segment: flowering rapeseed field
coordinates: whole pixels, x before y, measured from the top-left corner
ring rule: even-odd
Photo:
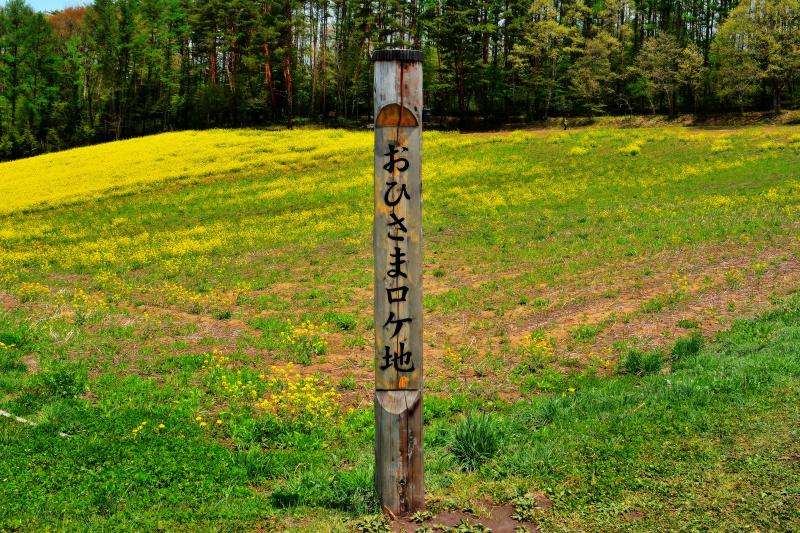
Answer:
[[[21,428],[0,418],[0,455],[0,479],[16,480],[0,487],[0,529],[105,528],[183,529],[254,529],[268,516],[291,526],[296,508],[327,509],[297,529],[335,530],[349,517],[375,509],[371,493],[372,259],[372,133],[310,129],[287,132],[246,130],[169,133],[0,164],[0,407],[37,424]],[[477,490],[513,501],[541,467],[550,477],[535,478],[565,502],[569,459],[531,445],[482,470],[460,475],[448,447],[451,419],[468,409],[521,401],[526,431],[544,426],[581,399],[587,388],[622,371],[642,376],[673,361],[662,354],[678,339],[682,354],[744,315],[759,311],[800,285],[798,222],[800,207],[800,133],[793,127],[760,127],[718,131],[671,127],[635,130],[597,128],[565,132],[524,131],[486,135],[428,132],[424,134],[426,367],[429,490],[440,497]],[[584,529],[603,529],[591,520]]]
[[[140,190],[157,183],[195,180],[250,170],[287,171],[303,167],[308,159],[337,161],[338,154],[368,147],[369,140],[366,136],[342,131],[307,130],[301,135],[247,131],[214,130],[216,131],[172,133],[114,143],[112,148],[107,145],[97,145],[3,164],[0,194],[4,198],[0,215],[36,207],[53,206],[93,199],[106,194],[124,194]]]

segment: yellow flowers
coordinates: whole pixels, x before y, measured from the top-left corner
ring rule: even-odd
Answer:
[[[769,265],[765,263],[761,262],[757,262],[752,265],[753,271],[756,277],[761,277],[769,269]]]
[[[547,336],[544,330],[535,330],[528,336],[528,342],[522,348],[521,364],[525,365],[529,370],[533,371],[542,367],[552,359],[555,348],[553,339]]]
[[[227,174],[257,169],[261,172],[297,170],[323,157],[334,159],[355,149],[371,150],[372,135],[334,130],[306,130],[297,131],[211,130],[202,132],[190,131],[158,135],[76,149],[0,164],[0,195],[4,200],[0,208],[0,215],[39,205],[56,205],[106,195],[141,190],[160,182],[196,180],[207,176]]]
[[[304,364],[310,364],[312,356],[321,355],[327,353],[328,347],[327,334],[328,336],[328,326],[325,322],[319,326],[314,325],[311,321],[307,321],[295,326],[290,319],[286,321],[289,328],[289,332],[281,332],[280,337],[281,341],[289,352],[289,356],[296,362]]]
[[[464,363],[464,359],[462,351],[455,351],[452,347],[448,346],[446,349],[444,357],[444,364],[452,370],[458,371]]]
[[[0,350],[11,350],[15,348],[16,348],[16,344],[6,344],[1,341],[0,342]]]
[[[243,407],[254,407],[288,422],[299,424],[310,428],[318,426],[339,416],[341,397],[327,381],[314,377],[299,375],[291,363],[283,367],[271,366],[268,374],[263,372],[258,374],[247,368],[232,368],[232,363],[228,357],[216,350],[204,358],[203,367],[209,374],[207,380],[210,393],[228,401],[232,405]],[[195,420],[201,428],[209,425],[203,417],[198,415]],[[224,422],[222,416],[214,419],[214,426],[222,426]]]
[[[284,367],[271,366],[273,376],[269,382],[272,392],[256,403],[257,407],[278,417],[284,419],[310,427],[317,426],[335,418],[340,414],[340,405],[341,397],[326,381],[311,377],[304,377],[294,372],[291,364]]]
[[[166,303],[172,304],[187,308],[193,312],[200,312],[204,310],[218,310],[230,308],[235,302],[238,294],[236,290],[227,291],[219,288],[215,288],[206,293],[200,293],[194,292],[180,285],[174,284],[169,282],[165,282],[162,287],[160,292],[161,296]]]
[[[15,292],[22,302],[25,302],[37,299],[38,297],[50,294],[50,288],[37,282],[24,282],[18,285]]]
[[[104,298],[98,294],[89,294],[80,288],[76,288],[68,299],[64,294],[60,294],[60,304],[66,309],[65,315],[70,316],[74,322],[80,324],[92,318],[102,312],[108,310],[109,307]]]
[[[720,153],[732,150],[733,146],[730,140],[726,138],[722,138],[714,141],[711,146],[710,151],[713,153]]]
[[[579,156],[588,154],[589,153],[589,149],[585,147],[581,146],[575,146],[570,149],[569,152],[571,155],[575,155]]]
[[[773,141],[769,141],[758,144],[758,148],[763,151],[780,150],[784,149],[784,144]]]
[[[709,207],[713,209],[720,209],[727,208],[733,206],[735,202],[733,198],[729,196],[719,195],[711,195],[705,199],[705,204]]]
[[[148,425],[148,421],[142,421],[138,426],[131,430],[132,435],[137,435],[144,432]],[[166,429],[166,425],[164,423],[160,423],[151,431],[157,435],[162,430]]]
[[[642,146],[639,141],[635,141],[619,149],[619,152],[625,155],[636,156],[641,152]]]

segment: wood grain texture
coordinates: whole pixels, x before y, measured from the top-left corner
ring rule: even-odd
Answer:
[[[422,229],[421,126],[375,126],[374,187],[375,215],[373,233],[375,264],[375,376],[376,390],[416,390],[422,387],[423,354],[422,279]],[[393,104],[403,107],[414,113],[417,124],[421,124],[422,96],[422,64],[378,61],[375,66],[375,117],[379,117],[382,109]],[[408,161],[407,169],[400,171],[404,164],[398,165],[392,173],[384,169],[389,160],[390,145],[402,150],[395,156]],[[397,370],[394,365],[386,369],[386,349],[388,345],[390,357],[410,353],[410,363],[403,365],[404,371]],[[390,272],[398,248],[404,262],[400,267],[406,277],[391,277]],[[392,316],[396,319],[410,319],[395,336],[396,326],[386,322]],[[394,296],[405,294],[406,301],[389,303],[387,289],[394,289]],[[390,226],[393,213],[408,231],[400,231],[398,225]],[[392,201],[401,198],[396,206],[389,206],[385,201],[387,197]],[[396,238],[403,237],[403,241],[391,240],[390,234]],[[403,189],[409,197],[402,196]],[[409,289],[404,294],[403,287]]]
[[[373,231],[375,266],[375,359],[376,487],[383,510],[397,517],[424,509],[423,452],[423,412],[422,221],[421,144],[422,102],[422,63],[414,61],[379,60],[375,64],[375,102],[374,199],[375,215]]]
[[[422,391],[377,391],[375,399],[376,441],[375,453],[376,457],[376,487],[383,508],[397,517],[423,509],[425,505],[424,494],[423,459],[422,439],[423,417]]]

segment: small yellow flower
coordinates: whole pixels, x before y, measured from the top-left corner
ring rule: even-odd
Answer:
[[[159,424],[158,428],[160,429],[164,429],[165,427],[166,426],[162,423],[160,424]]]
[[[198,422],[202,421],[202,417],[201,416],[197,416],[195,419],[195,421],[199,421]]]
[[[571,388],[568,388],[568,392],[573,393],[577,390],[573,387],[569,387]]]
[[[217,419],[216,422],[217,425],[221,425],[223,423],[221,419]]]
[[[207,424],[206,422],[200,422],[200,427],[204,427],[208,425]]]

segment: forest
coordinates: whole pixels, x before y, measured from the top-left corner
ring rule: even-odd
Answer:
[[[749,110],[776,112],[800,104],[800,0],[753,0],[737,5],[734,0],[97,0],[88,5],[49,13],[37,12],[22,0],[8,0],[0,10],[0,161],[82,145],[172,130],[318,123],[363,128],[372,114],[372,51],[390,46],[424,50],[425,100],[434,126],[468,129],[537,122],[550,117],[594,117],[602,115],[740,113]]]

